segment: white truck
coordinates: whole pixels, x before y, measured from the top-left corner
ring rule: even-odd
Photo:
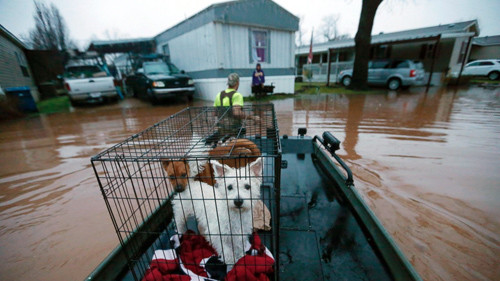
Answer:
[[[115,86],[114,78],[106,73],[102,68],[97,65],[74,65],[66,67],[64,78],[64,83],[72,105],[83,103],[100,103],[110,101],[115,101],[119,98]]]

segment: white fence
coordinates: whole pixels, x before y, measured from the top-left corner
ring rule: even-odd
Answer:
[[[326,63],[321,64],[308,64],[302,65],[303,69],[302,73],[303,81],[320,82],[327,82],[328,64]],[[353,61],[346,62],[335,62],[331,63],[330,76],[330,82],[333,83],[337,82],[339,74],[342,70],[349,69],[353,69]]]

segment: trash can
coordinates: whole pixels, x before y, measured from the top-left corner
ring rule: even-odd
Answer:
[[[19,111],[24,112],[38,112],[36,104],[33,98],[29,87],[13,87],[9,88],[5,88],[4,90],[6,94],[8,100],[10,100],[11,104],[15,105]]]

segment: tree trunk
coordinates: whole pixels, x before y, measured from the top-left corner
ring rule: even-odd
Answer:
[[[371,34],[375,15],[378,7],[383,0],[363,0],[361,14],[358,29],[355,38],[355,56],[353,74],[351,88],[357,90],[367,90],[368,67],[371,41]]]

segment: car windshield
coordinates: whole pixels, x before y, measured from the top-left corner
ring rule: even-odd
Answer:
[[[423,69],[424,67],[423,63],[420,61],[414,61],[415,67],[418,69]]]
[[[173,64],[161,63],[153,63],[151,64],[145,64],[144,67],[144,71],[146,75],[165,74],[165,75],[178,74],[179,70]]]
[[[64,76],[68,78],[90,78],[103,77],[107,76],[106,72],[105,72],[99,67],[95,65],[86,65],[82,66],[73,66],[67,67]]]

